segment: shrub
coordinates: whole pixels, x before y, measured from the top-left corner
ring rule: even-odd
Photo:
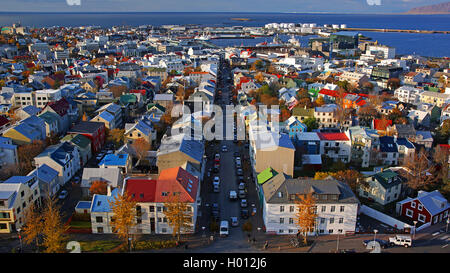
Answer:
[[[158,249],[175,247],[176,245],[176,241],[172,240],[169,240],[165,241],[139,241],[135,243],[134,248],[135,250],[139,250]]]

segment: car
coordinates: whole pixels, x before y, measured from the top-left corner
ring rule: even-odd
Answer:
[[[240,153],[238,152],[234,152],[233,156],[236,157],[240,157]]]
[[[242,209],[241,212],[241,218],[245,219],[249,218],[249,211],[246,209]]]
[[[215,160],[214,158],[215,162],[219,162],[220,160],[220,154],[216,153],[215,156]]]
[[[222,146],[222,152],[227,152],[228,150],[226,145]]]
[[[236,162],[236,166],[237,168],[241,168],[242,167],[240,162]]]
[[[238,197],[242,199],[247,197],[245,196],[247,195],[245,190],[239,190],[238,196],[240,196]]]
[[[58,198],[62,200],[63,199],[64,199],[68,196],[68,192],[66,190],[62,190],[58,197]]]
[[[239,190],[245,190],[245,183],[240,183],[238,187]]]
[[[201,206],[202,202],[200,195],[197,200],[197,206]]]
[[[389,245],[390,245],[388,241],[380,239],[375,239],[376,243],[377,241],[380,245],[380,247],[384,249],[385,248],[389,247]],[[366,246],[371,242],[375,241],[372,239],[373,240],[365,240],[363,241],[363,245]]]
[[[411,247],[412,245],[412,241],[411,236],[407,235],[397,235],[394,237],[389,237],[389,243],[391,246],[398,245],[406,247]]]
[[[235,190],[230,190],[229,195],[229,199],[232,200],[236,200],[237,198],[237,194]]]
[[[238,176],[243,175],[243,170],[240,168],[237,169],[237,174]]]
[[[244,208],[245,207],[247,207],[247,200],[245,199],[241,199],[240,206]]]
[[[219,204],[217,203],[213,203],[212,206],[212,210],[215,211],[219,211]]]
[[[217,176],[215,176],[213,182],[214,183],[220,183],[220,178]]]
[[[220,237],[225,237],[229,235],[229,225],[228,221],[224,220],[225,221],[221,221],[220,225],[220,229],[219,233]]]
[[[232,217],[230,218],[231,226],[234,227],[239,226],[238,217]]]

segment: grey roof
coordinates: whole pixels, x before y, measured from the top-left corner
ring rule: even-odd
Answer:
[[[317,200],[316,203],[358,203],[358,200],[348,185],[343,182],[333,179],[330,177],[323,180],[317,180],[309,179],[305,180],[301,179],[288,179],[284,176],[277,175],[277,176],[265,183],[263,186],[264,195],[267,203],[293,203],[293,201],[288,198],[292,194],[305,194],[313,192],[317,194],[339,195],[337,200],[329,201],[331,200]],[[281,192],[281,195],[278,193]]]
[[[103,181],[108,182],[109,185],[113,187],[117,187],[121,186],[122,182],[121,169],[119,168],[84,168],[82,178],[81,187],[91,187],[90,183],[96,180],[100,180]]]
[[[180,151],[186,154],[197,161],[202,162],[204,150],[204,145],[201,141],[195,140],[185,139],[185,134],[180,134],[172,136],[163,138],[157,154],[158,156],[171,153],[173,152]]]
[[[450,208],[450,204],[448,202],[442,195],[438,190],[436,190],[432,192],[428,192],[420,191],[417,198],[425,207],[432,215],[435,215],[449,208]],[[443,207],[440,206],[440,204],[443,204]]]

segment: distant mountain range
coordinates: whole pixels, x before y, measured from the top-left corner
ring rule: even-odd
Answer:
[[[438,4],[425,6],[414,8],[405,13],[410,14],[450,14],[450,2],[445,2],[447,3],[442,3]]]

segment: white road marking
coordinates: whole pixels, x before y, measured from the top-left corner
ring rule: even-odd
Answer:
[[[443,246],[441,247],[444,248],[448,246],[448,244],[447,244]]]

